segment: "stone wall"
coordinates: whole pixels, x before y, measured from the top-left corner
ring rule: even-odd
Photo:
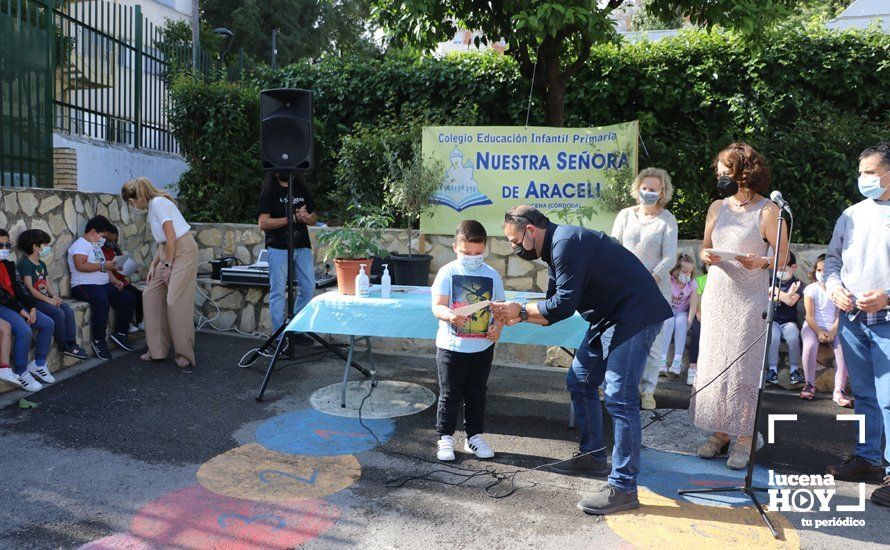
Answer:
[[[206,274],[210,272],[209,260],[217,257],[232,256],[247,264],[252,263],[264,247],[263,234],[255,224],[193,224],[200,248],[200,273]],[[530,262],[519,258],[512,254],[512,246],[504,236],[489,237],[487,262],[503,276],[506,288],[510,290],[544,292],[547,288],[547,266],[540,260]],[[421,235],[415,230],[412,234],[414,249],[432,255],[431,279],[441,267],[455,258],[452,246],[453,236]],[[825,245],[793,244],[791,248],[797,257],[799,266],[798,271],[799,278],[805,279],[816,257],[825,251]],[[386,230],[381,244],[391,252],[407,253],[407,230]],[[678,253],[685,252],[696,261],[699,274],[701,269],[698,253],[701,240],[681,240],[678,244]],[[316,266],[324,261],[325,249],[317,244],[317,234],[325,228],[310,228],[310,239],[312,243]]]
[[[150,231],[146,227],[145,215],[133,211],[126,206],[118,195],[103,193],[88,193],[50,189],[36,189],[0,188],[0,226],[10,232],[13,243],[20,233],[27,229],[42,229],[51,235],[53,254],[48,263],[49,273],[53,283],[63,296],[68,296],[70,291],[70,278],[67,265],[67,249],[83,232],[86,222],[95,215],[104,215],[119,228],[121,248],[130,254],[136,261],[146,266],[154,251],[151,241]],[[134,279],[139,280],[141,275],[137,274]]]

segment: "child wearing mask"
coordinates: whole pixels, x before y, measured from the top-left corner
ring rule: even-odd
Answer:
[[[74,312],[68,305],[63,303],[48,275],[48,269],[44,260],[53,254],[50,235],[40,229],[32,229],[22,232],[17,238],[16,247],[24,257],[20,259],[17,265],[18,271],[24,283],[34,298],[37,310],[50,317],[54,321],[56,345],[62,353],[80,359],[87,359],[87,354],[76,342],[76,324]]]
[[[482,436],[487,384],[494,353],[494,344],[499,338],[504,324],[495,320],[489,308],[484,308],[469,315],[454,314],[454,309],[482,301],[504,301],[505,297],[503,282],[498,272],[484,262],[487,236],[483,225],[476,220],[465,220],[457,226],[453,248],[458,258],[440,269],[432,286],[432,313],[440,322],[436,340],[439,395],[436,428],[439,437],[437,443],[437,458],[442,461],[454,461],[454,434],[458,415],[462,406],[464,413],[464,427],[467,437],[464,449],[480,458],[491,458],[495,454]]]
[[[670,270],[671,304],[674,316],[666,320],[663,325],[661,338],[662,344],[662,363],[659,374],[663,376],[680,377],[682,372],[682,359],[685,347],[687,332],[696,314],[698,302],[695,298],[697,284],[693,277],[694,273],[694,262],[688,254],[683,253],[678,255],[675,266]],[[674,343],[673,361],[668,361],[668,353],[672,338]]]
[[[140,330],[144,330],[143,319],[142,291],[135,287],[128,278],[117,271],[124,266],[117,266],[111,271],[113,276],[124,284],[123,291],[132,294],[135,300],[134,307],[134,315],[133,322],[130,327],[129,334]],[[119,233],[116,226],[112,223],[107,234],[106,241],[103,246],[102,251],[108,265],[111,265],[115,258],[124,254],[118,243],[119,241]]]
[[[772,328],[771,344],[768,355],[768,363],[769,369],[765,376],[765,384],[778,384],[777,370],[779,357],[779,346],[783,339],[787,344],[790,372],[790,388],[797,389],[803,387],[806,381],[804,374],[800,367],[801,361],[801,349],[800,334],[797,323],[797,304],[803,296],[802,283],[793,275],[797,268],[795,255],[789,251],[785,269],[777,273],[779,281],[779,289],[776,293],[778,301],[774,315],[774,321]]]
[[[807,286],[804,292],[804,300],[806,312],[806,321],[801,331],[803,342],[803,354],[802,359],[806,380],[806,384],[800,394],[800,399],[813,400],[815,392],[815,375],[819,343],[830,343],[835,356],[836,369],[833,399],[841,407],[852,407],[852,402],[844,391],[847,380],[847,371],[842,348],[838,334],[839,312],[825,288],[824,279],[824,269],[825,253],[817,257],[811,277],[817,283]]]
[[[54,326],[53,320],[36,309],[35,301],[19,276],[14,262],[10,260],[12,245],[7,231],[0,228],[0,318],[11,326],[14,367],[0,365],[0,379],[11,383],[31,392],[41,389],[42,385],[35,376],[48,384],[56,381],[49,371],[46,362],[53,336]],[[32,338],[32,330],[37,331],[34,360],[29,362],[29,355]]]

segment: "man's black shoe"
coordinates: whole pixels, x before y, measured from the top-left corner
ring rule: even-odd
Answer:
[[[873,492],[870,498],[871,502],[883,506],[890,507],[890,475],[884,477],[883,481],[880,487]]]
[[[111,354],[105,341],[103,340],[92,340],[92,347],[97,357],[104,360],[108,360],[112,359]]]
[[[117,346],[124,350],[129,352],[134,351],[129,342],[128,335],[124,333],[116,332],[112,332],[109,336],[112,341],[114,341]]]
[[[589,475],[601,477],[608,476],[611,472],[611,468],[608,463],[596,458],[591,454],[576,453],[573,458],[554,464],[546,468],[547,470],[558,473],[568,475]]]
[[[291,336],[292,341],[295,345],[304,346],[310,346],[314,345],[315,341],[310,337],[305,334],[301,333],[296,333]]]
[[[598,515],[602,515],[639,508],[640,504],[636,492],[632,493],[628,493],[617,489],[610,485],[608,485],[596,493],[584,498],[576,506],[587,514]]]
[[[859,456],[853,455],[849,455],[842,464],[829,466],[826,470],[826,473],[831,475],[837,480],[859,482],[871,482],[879,480],[884,474],[884,470],[879,466],[875,466]]]

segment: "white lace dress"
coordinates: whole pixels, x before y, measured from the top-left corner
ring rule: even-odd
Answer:
[[[750,437],[753,432],[753,423],[766,341],[765,336],[751,346],[765,332],[765,321],[762,316],[768,304],[768,270],[747,270],[737,261],[724,258],[721,262],[709,268],[707,284],[702,297],[700,351],[695,389],[705,388],[691,399],[689,413],[695,425],[708,432],[721,432],[736,436]],[[713,249],[766,256],[769,246],[762,236],[760,227],[761,211],[770,203],[766,198],[740,211],[732,210],[727,201],[723,201],[712,234]],[[719,374],[750,345],[748,350],[724,375]]]

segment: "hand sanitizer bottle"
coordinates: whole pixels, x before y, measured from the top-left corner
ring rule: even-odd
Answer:
[[[381,279],[381,298],[387,299],[390,298],[391,292],[391,278],[389,273],[387,264],[383,264],[384,270]]]
[[[360,264],[360,273],[356,276],[355,283],[355,288],[356,296],[362,298],[367,298],[369,295],[369,291],[370,283],[369,278],[365,271],[365,264]]]

